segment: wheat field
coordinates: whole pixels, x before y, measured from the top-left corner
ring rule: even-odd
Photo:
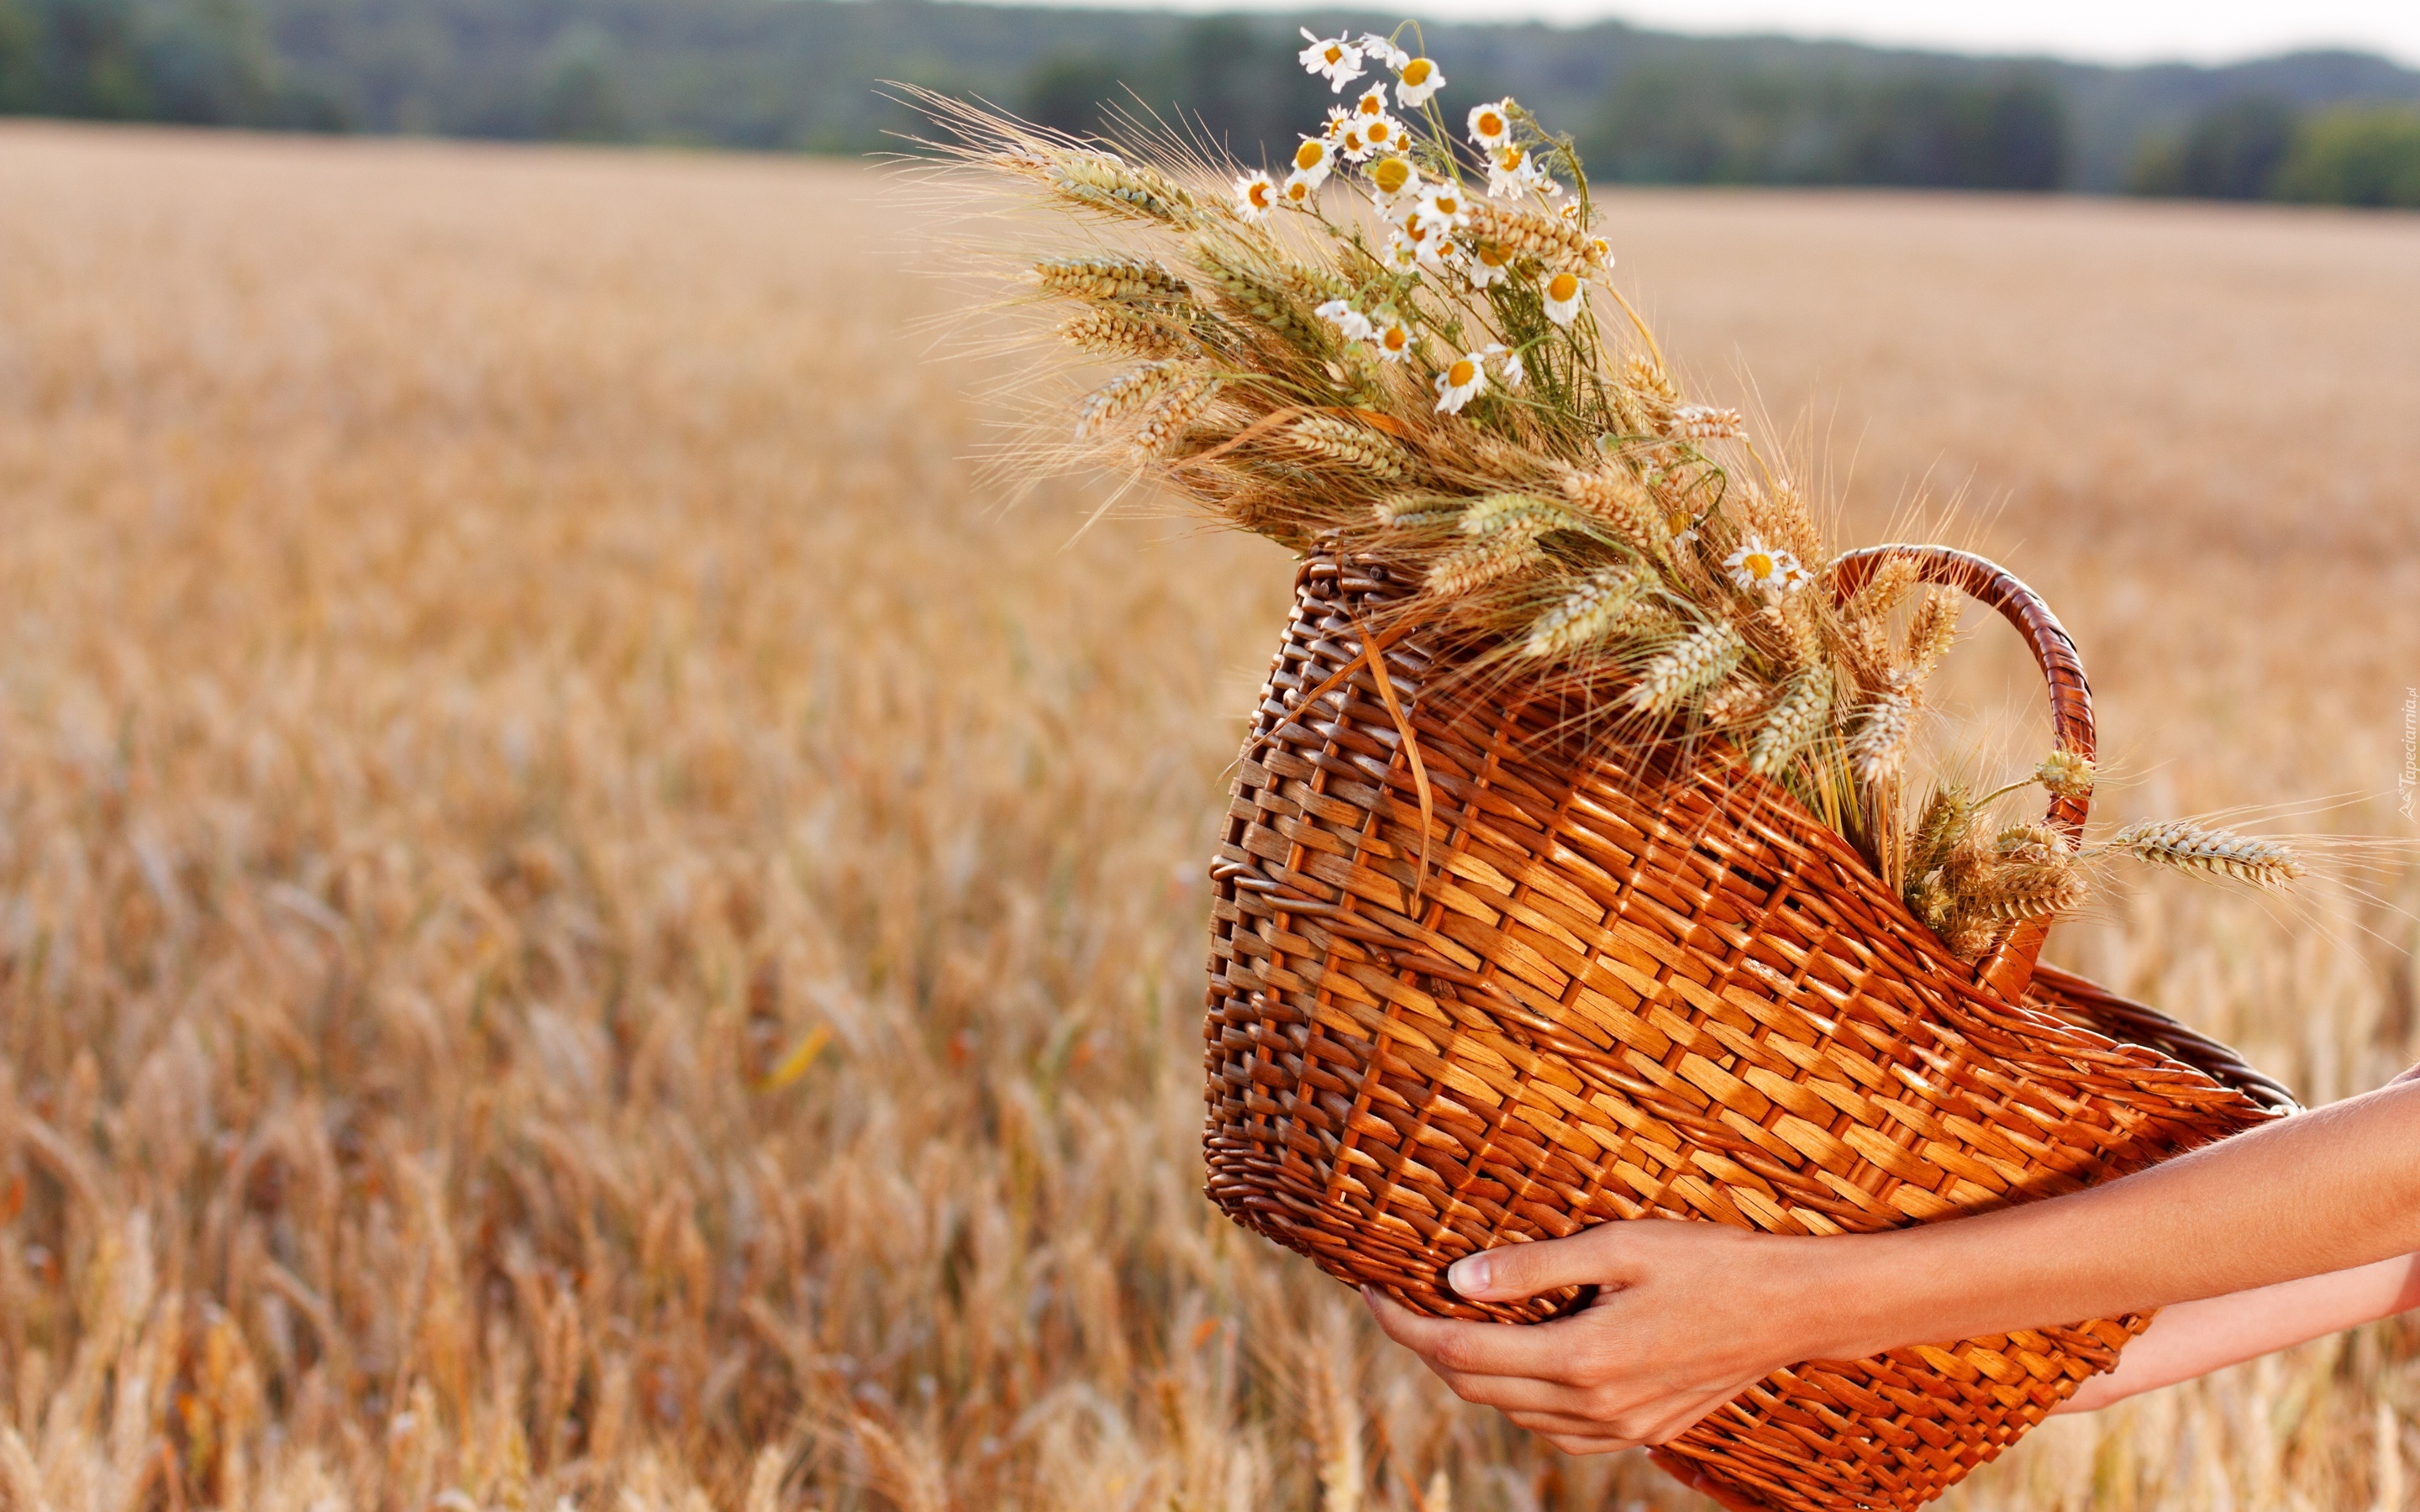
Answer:
[[[1003,362],[933,356],[917,322],[946,306],[915,205],[855,164],[695,155],[296,141],[10,125],[0,144],[0,1510],[193,1508],[1254,1509],[1675,1508],[1698,1504],[1634,1458],[1568,1460],[1445,1394],[1308,1265],[1233,1228],[1197,1195],[1203,870],[1231,761],[1290,591],[1282,552],[1143,511],[1079,532],[1099,486],[1049,482],[1012,511],[976,476]],[[2393,796],[2420,658],[2420,218],[2058,201],[1642,192],[1609,202],[1621,272],[1699,390],[1769,417],[1868,542],[1930,499],[2058,606],[2097,677],[2115,820],[2250,805],[2308,807],[2291,826],[2414,839]],[[2044,1429],[1950,1498],[1962,1508],[2402,1507],[2420,1490],[2420,1337],[2391,1322]],[[2410,872],[2279,910],[2192,886],[2141,887],[2054,939],[2051,954],[2233,1041],[2316,1103],[2379,1084],[2420,1055]],[[1974,624],[1957,674],[1978,724],[2025,735],[2031,669],[2013,639]]]

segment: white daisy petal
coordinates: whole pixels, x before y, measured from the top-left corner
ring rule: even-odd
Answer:
[[[1399,47],[1388,38],[1373,33],[1362,36],[1357,43],[1365,57],[1371,59],[1390,69],[1400,69],[1410,60],[1410,54]]]
[[[1491,152],[1509,144],[1512,128],[1511,102],[1510,98],[1473,107],[1466,117],[1469,138],[1481,147]]]
[[[1368,318],[1351,306],[1349,301],[1341,299],[1328,301],[1315,308],[1314,315],[1337,326],[1343,338],[1348,342],[1368,341],[1373,333],[1373,327]]]
[[[1412,333],[1401,318],[1383,310],[1375,322],[1372,340],[1378,356],[1384,361],[1400,363],[1408,353],[1412,344]]]
[[[1256,223],[1264,221],[1279,200],[1278,187],[1265,171],[1256,171],[1237,177],[1233,185],[1237,198],[1237,212],[1245,221]]]
[[[1558,325],[1569,326],[1576,319],[1585,303],[1585,285],[1577,276],[1565,270],[1552,274],[1543,286],[1545,315]]]
[[[1328,79],[1333,88],[1341,91],[1346,83],[1360,76],[1364,70],[1362,51],[1341,36],[1329,39],[1318,39],[1306,27],[1300,33],[1310,44],[1298,53],[1298,59],[1308,72],[1321,75]]]
[[[1806,574],[1792,553],[1770,547],[1752,534],[1743,539],[1739,547],[1725,559],[1723,564],[1732,580],[1741,588],[1775,596],[1795,591]]]
[[[1408,109],[1416,109],[1425,104],[1447,81],[1433,60],[1423,56],[1410,58],[1399,68],[1395,92],[1399,103]]]
[[[1485,390],[1486,380],[1481,353],[1469,353],[1457,359],[1435,377],[1435,386],[1439,396],[1435,409],[1439,412],[1459,413],[1471,399]]]

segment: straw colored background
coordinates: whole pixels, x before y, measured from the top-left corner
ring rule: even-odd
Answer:
[[[1224,1223],[1197,1196],[1201,872],[1242,717],[1274,642],[1291,569],[1277,548],[1146,519],[1071,536],[1094,492],[1059,485],[1002,516],[971,481],[991,365],[930,360],[905,325],[949,297],[914,272],[916,215],[852,166],[735,158],[263,140],[17,126],[0,131],[0,1507],[554,1507],[1544,1508],[1685,1504],[1637,1460],[1565,1461],[1442,1393],[1367,1327],[1343,1291]],[[2414,836],[2390,803],[2420,659],[2420,219],[2002,199],[1635,193],[1610,203],[1621,269],[1700,389],[1811,436],[1854,542],[1879,538],[1917,483],[1965,499],[1951,531],[2034,580],[2076,631],[2102,696],[2110,818],[2366,795],[2299,825]],[[1956,1498],[1964,1507],[2401,1506],[2420,1477],[2420,1365],[2392,1324],[2046,1430]],[[2052,954],[2228,1039],[2319,1102],[2378,1084],[2420,1052],[2409,919],[2320,887],[2312,923],[2213,891],[2155,886],[2054,941]],[[2023,653],[1978,623],[1958,675],[1980,716],[2032,706]]]

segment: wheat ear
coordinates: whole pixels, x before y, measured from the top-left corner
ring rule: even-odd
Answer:
[[[1662,511],[1651,492],[1626,470],[1618,468],[1588,473],[1575,470],[1564,472],[1559,480],[1563,496],[1575,511],[1604,525],[1614,537],[1639,554],[1652,559],[1663,555],[1667,537],[1662,526]]]
[[[1079,409],[1074,435],[1078,441],[1090,440],[1104,429],[1138,412],[1168,391],[1183,373],[1180,363],[1160,360],[1144,364],[1114,378],[1088,397]]]
[[[1103,302],[1171,303],[1189,300],[1190,289],[1180,276],[1156,260],[1137,257],[1078,257],[1047,259],[1034,265],[1033,276],[1043,291],[1053,296]]]
[[[2281,887],[2305,874],[2304,866],[2290,850],[2276,843],[2184,821],[2137,823],[2119,831],[2104,847],[2146,863],[2210,874],[2221,874],[2263,887]]]
[[[1829,720],[1833,699],[1832,678],[1826,670],[1819,666],[1808,668],[1792,680],[1786,693],[1759,730],[1748,757],[1748,769],[1761,775],[1771,775],[1780,770],[1824,730]]]
[[[1737,667],[1747,650],[1745,641],[1728,623],[1718,622],[1699,627],[1648,664],[1628,699],[1634,707],[1651,714],[1668,714],[1689,699],[1721,680]]]
[[[1637,573],[1622,568],[1602,568],[1581,581],[1563,600],[1549,609],[1534,623],[1523,648],[1523,656],[1539,658],[1556,657],[1599,644],[1621,629],[1636,623],[1644,579]]]
[[[1107,306],[1085,311],[1062,324],[1058,334],[1080,350],[1094,355],[1159,358],[1174,355],[1187,345],[1180,332],[1161,321],[1121,307]]]
[[[1904,688],[1893,688],[1872,700],[1850,742],[1848,753],[1858,777],[1869,784],[1879,782],[1897,773],[1903,762],[1916,707],[1914,691]]]
[[[1366,428],[1330,414],[1309,414],[1294,421],[1287,432],[1288,438],[1297,448],[1316,457],[1358,471],[1380,483],[1402,483],[1411,475],[1408,459],[1397,444]]]

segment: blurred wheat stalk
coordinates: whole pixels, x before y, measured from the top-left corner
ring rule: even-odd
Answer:
[[[929,296],[876,259],[899,219],[852,170],[792,164],[251,144],[9,129],[1,141],[0,314],[0,1508],[904,1507],[1510,1509],[1682,1504],[1643,1465],[1563,1461],[1457,1403],[1374,1339],[1337,1288],[1223,1223],[1198,1198],[1200,880],[1223,766],[1286,596],[1278,552],[1111,525],[1065,548],[1067,514],[984,517],[959,460],[978,440],[962,371],[923,365],[896,330]],[[2400,1335],[2381,1329],[2044,1435],[1961,1495],[1968,1506],[2397,1505],[2416,1378]],[[2411,986],[2388,950],[2280,940],[2246,901],[2154,888],[2088,964],[2232,1037],[2324,1098],[2389,1074],[2412,1039]],[[1156,552],[1218,553],[1220,572],[1136,571]]]

